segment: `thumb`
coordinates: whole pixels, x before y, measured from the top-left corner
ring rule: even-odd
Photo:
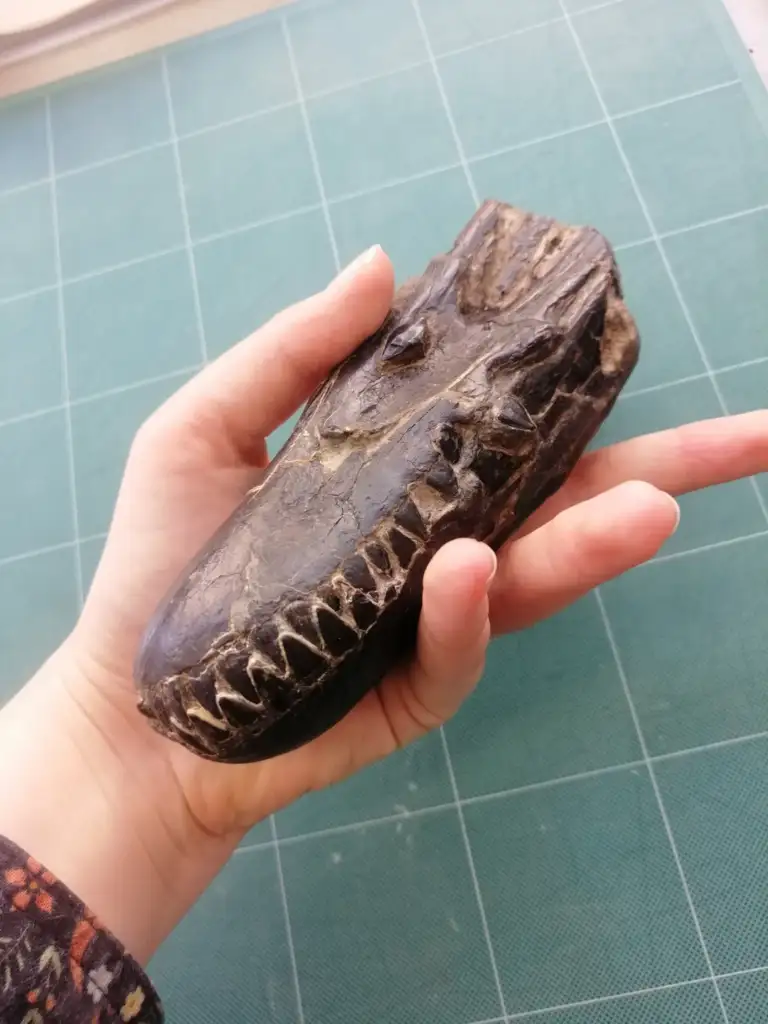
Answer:
[[[374,246],[351,263],[322,291],[280,312],[252,335],[225,352],[167,400],[145,424],[145,435],[172,448],[174,438],[188,451],[191,437],[205,442],[204,448],[212,462],[227,465],[263,460],[264,439],[294,413],[331,369],[381,325],[392,303],[394,274],[391,262],[379,246]]]

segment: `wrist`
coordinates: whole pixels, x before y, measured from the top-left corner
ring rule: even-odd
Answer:
[[[104,680],[82,657],[71,637],[0,713],[0,773],[14,784],[5,786],[0,797],[0,832],[40,861],[77,895],[139,962],[146,963],[227,860],[240,838],[240,834],[212,835],[204,829],[191,812],[162,743],[136,711],[130,680]]]

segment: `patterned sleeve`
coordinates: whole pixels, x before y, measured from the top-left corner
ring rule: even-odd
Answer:
[[[143,969],[75,895],[32,857],[0,835],[0,1022],[7,1024],[162,1024],[164,1018],[160,1000]]]

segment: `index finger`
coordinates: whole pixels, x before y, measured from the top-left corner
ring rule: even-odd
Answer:
[[[528,534],[568,508],[628,481],[643,481],[674,496],[768,471],[768,409],[704,420],[634,438],[592,451],[583,456],[564,485],[528,519],[516,536]]]

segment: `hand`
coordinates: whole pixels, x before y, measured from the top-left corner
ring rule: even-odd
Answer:
[[[138,848],[149,849],[154,870],[167,877],[175,868],[162,868],[174,850],[189,861],[201,841],[212,850],[204,870],[190,869],[185,898],[191,901],[251,824],[310,791],[333,783],[420,737],[452,716],[481,677],[489,635],[520,629],[559,610],[603,582],[652,557],[677,527],[678,507],[672,496],[768,469],[768,412],[713,420],[640,438],[586,455],[564,486],[495,557],[488,547],[466,539],[442,548],[428,567],[416,655],[407,666],[393,673],[336,727],[303,748],[267,762],[234,766],[213,764],[156,735],[138,713],[131,669],[143,630],[168,586],[262,474],[268,461],[265,438],[300,406],[321,378],[382,322],[393,297],[393,273],[387,257],[376,248],[347,270],[323,292],[287,310],[201,372],[152,415],[138,433],[127,464],[108,541],[80,621],[45,675],[42,693],[26,699],[51,702],[50,679],[53,674],[72,729],[87,736],[77,747],[90,753],[89,773],[113,780],[108,804],[134,807]],[[168,920],[148,939],[123,908],[111,911],[119,934],[128,935],[138,956],[153,947]],[[109,906],[110,894],[105,888],[94,899]]]
[[[653,556],[676,528],[679,512],[673,495],[768,468],[768,413],[708,422],[627,442],[585,456],[565,487],[528,522],[519,536],[499,553],[496,577],[487,591],[497,561],[490,549],[468,540],[447,545],[432,562],[424,580],[424,604],[417,654],[411,665],[393,674],[332,731],[300,750],[256,766],[218,766],[203,761],[167,741],[157,743],[197,820],[211,833],[241,831],[310,790],[325,787],[414,740],[451,717],[481,677],[489,633],[519,629],[556,612],[602,582]],[[135,698],[130,674],[140,635],[168,585],[259,478],[268,462],[265,438],[299,407],[322,377],[381,322],[391,302],[394,278],[388,258],[376,248],[322,293],[282,313],[183,387],[147,421],[137,436],[125,474],[108,543],[76,635],[79,655],[100,687],[113,687],[130,718]]]

